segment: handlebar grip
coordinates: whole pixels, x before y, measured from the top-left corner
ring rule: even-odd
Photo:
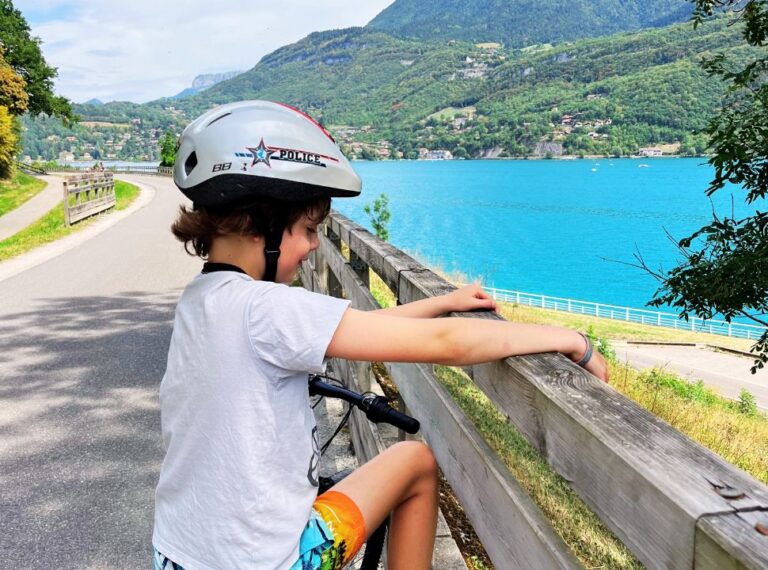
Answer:
[[[411,434],[417,433],[420,428],[420,422],[414,418],[400,412],[391,407],[385,398],[381,397],[376,397],[370,404],[366,411],[366,415],[372,422],[385,422],[390,424]]]
[[[416,434],[420,429],[420,422],[414,418],[404,414],[390,407],[387,413],[388,421],[394,426],[399,428],[410,434]]]

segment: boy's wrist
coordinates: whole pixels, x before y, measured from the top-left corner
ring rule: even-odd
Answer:
[[[588,338],[584,335],[576,331],[569,330],[568,350],[563,353],[574,362],[578,362],[582,360],[589,350],[590,346]]]

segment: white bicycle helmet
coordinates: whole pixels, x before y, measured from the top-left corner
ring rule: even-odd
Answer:
[[[247,208],[248,204],[264,198],[282,201],[304,201],[322,197],[354,197],[361,193],[361,181],[327,130],[309,116],[294,108],[280,103],[252,100],[219,106],[203,114],[187,126],[180,137],[173,176],[175,184],[197,207],[229,206]],[[284,226],[278,224],[265,234],[265,280],[274,281]]]
[[[222,105],[206,112],[187,126],[181,135],[174,168],[174,183],[197,206],[236,205],[263,198],[291,201],[325,197],[350,197],[360,195],[361,181],[327,130],[301,111],[280,103],[255,100]]]

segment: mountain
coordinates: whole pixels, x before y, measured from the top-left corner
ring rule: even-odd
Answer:
[[[103,105],[104,103],[100,100],[97,98],[93,98],[83,103],[85,105]]]
[[[380,141],[386,141],[409,156],[419,148],[447,148],[471,156],[534,154],[542,143],[554,143],[545,152],[625,154],[637,152],[640,147],[666,143],[681,146],[684,152],[701,152],[704,142],[693,133],[702,128],[719,103],[723,88],[703,72],[698,63],[702,55],[716,50],[748,58],[739,30],[720,17],[694,29],[690,23],[551,46],[541,45],[516,50],[457,42],[424,42],[402,39],[365,28],[319,32],[264,57],[257,66],[186,101],[182,108],[190,118],[211,106],[240,99],[261,98],[285,101],[317,116],[360,156],[363,150],[351,143],[363,143],[381,150]]]
[[[663,26],[689,20],[694,5],[687,0],[486,0],[481,2],[464,0],[398,0],[378,15],[367,25],[368,29],[384,32],[402,38],[425,40],[461,40],[471,42],[499,42],[508,47],[521,47],[542,43],[556,43],[583,38],[610,35],[615,33]]]
[[[85,121],[101,123],[96,135],[80,129],[75,137],[96,148],[121,135],[117,131],[138,121],[132,140],[146,141],[143,154],[151,154],[157,138],[168,129],[177,133],[192,119],[213,106],[237,100],[261,98],[282,101],[305,110],[326,124],[351,157],[417,157],[420,149],[446,149],[460,157],[482,157],[572,154],[634,154],[644,146],[665,145],[669,152],[700,153],[706,148],[704,137],[695,133],[704,127],[723,97],[723,85],[706,75],[699,64],[702,56],[718,52],[743,60],[755,53],[746,47],[739,26],[729,26],[727,17],[708,20],[696,29],[689,23],[561,43],[533,45],[518,49],[490,43],[475,44],[454,40],[425,41],[401,38],[369,27],[317,32],[267,55],[252,69],[185,99],[163,99],[142,105],[110,103],[102,106],[76,106],[75,110]],[[47,142],[47,127],[30,120],[25,137],[26,154],[47,156],[66,149],[66,132],[56,132],[60,142]]]
[[[228,72],[211,74],[204,74],[196,76],[191,86],[170,98],[175,99],[185,98],[194,95],[219,83],[230,79],[242,73],[241,71],[232,71]]]

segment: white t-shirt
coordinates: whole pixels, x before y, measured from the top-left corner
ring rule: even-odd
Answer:
[[[197,275],[185,289],[177,306],[167,365],[160,389],[162,432],[167,452],[157,486],[153,543],[160,552],[187,570],[253,569],[271,570],[288,568],[298,557],[299,540],[316,497],[319,453],[316,426],[308,395],[308,372],[323,372],[326,348],[350,302],[294,287],[258,281],[244,274],[226,271]]]

